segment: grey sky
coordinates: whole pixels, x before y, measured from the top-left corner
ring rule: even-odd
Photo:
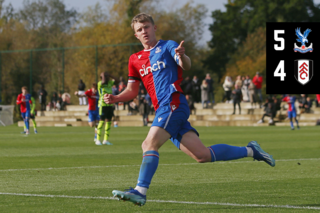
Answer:
[[[210,15],[213,10],[219,9],[224,10],[224,5],[229,1],[227,0],[193,0],[194,4],[205,4],[208,9],[208,11],[207,18],[204,20],[206,24],[206,28],[203,35],[203,39],[199,42],[199,44],[204,45],[211,39],[211,34],[209,30],[208,31],[209,24],[213,23],[212,22],[212,17],[211,19]],[[106,5],[106,1],[104,0],[64,0],[64,1],[68,8],[73,8],[80,12],[83,12],[88,6],[92,6],[99,2],[102,6]],[[168,8],[177,8],[181,6],[188,1],[184,0],[162,0],[163,4],[168,6]],[[15,9],[20,9],[23,5],[23,0],[5,0],[5,5],[11,3]],[[32,1],[34,0],[29,0]]]
[[[206,24],[206,28],[203,35],[203,39],[199,42],[199,44],[204,45],[211,39],[211,34],[208,28],[210,23],[211,25],[212,23],[211,12],[218,9],[225,11],[224,5],[229,1],[227,0],[193,0],[194,4],[204,4],[207,8],[208,9],[207,18],[204,20]],[[106,5],[106,1],[104,0],[64,0],[64,1],[68,8],[73,8],[80,12],[83,12],[88,6],[92,6],[99,2],[102,6]],[[168,8],[177,8],[181,6],[188,1],[184,0],[162,0],[162,4],[168,6]],[[23,0],[5,0],[5,4],[7,4],[11,3],[15,9],[20,9],[23,5]],[[314,0],[315,3],[318,4],[320,3],[320,0]],[[34,0],[29,0],[32,1]]]

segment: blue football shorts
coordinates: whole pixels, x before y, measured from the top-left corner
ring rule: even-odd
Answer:
[[[30,118],[30,111],[29,110],[25,111],[27,112],[21,113],[21,115],[23,119],[28,118]]]
[[[184,95],[182,94],[181,93],[179,98],[180,100],[179,106],[174,110],[172,110],[172,102],[170,106],[170,103],[161,106],[157,109],[154,120],[152,124],[152,126],[156,126],[161,127],[167,131],[171,136],[170,140],[171,140],[174,145],[179,149],[180,149],[180,143],[183,135],[191,130],[194,131],[199,137],[199,134],[190,124],[188,120],[190,113],[189,107],[186,100]]]
[[[99,112],[98,110],[88,110],[88,122],[94,122],[99,120],[100,119]]]
[[[288,118],[295,118],[296,116],[296,110],[291,110],[293,111],[288,111]]]

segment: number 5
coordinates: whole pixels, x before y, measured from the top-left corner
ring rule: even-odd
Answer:
[[[280,41],[280,46],[279,46],[276,44],[274,44],[274,47],[276,51],[280,51],[284,50],[285,46],[285,45],[284,41],[285,42],[284,38],[279,38],[279,36],[278,38],[279,34],[283,34],[286,32],[283,30],[274,30],[274,40],[276,41]]]

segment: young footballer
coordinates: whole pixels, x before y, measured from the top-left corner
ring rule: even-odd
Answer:
[[[296,112],[295,102],[296,100],[296,96],[291,96],[289,93],[287,96],[282,99],[282,101],[287,102],[288,106],[288,111],[287,109],[288,117],[290,120],[291,131],[295,129],[293,123],[293,119],[294,117],[297,127],[297,129],[300,129],[298,121],[296,117],[297,113]]]
[[[98,141],[97,140],[97,126],[99,122],[99,110],[98,105],[99,95],[97,89],[97,85],[98,84],[94,83],[92,84],[92,88],[88,90],[84,93],[84,95],[78,93],[78,91],[75,92],[75,96],[76,95],[79,97],[87,97],[88,99],[88,115],[89,119],[88,122],[90,127],[95,127],[95,133],[94,142]],[[101,145],[101,141],[100,144],[96,144],[99,145]]]
[[[31,95],[28,93],[27,88],[28,87],[23,86],[21,89],[22,93],[18,95],[16,103],[21,106],[20,107],[21,115],[24,121],[25,125],[26,128],[25,133],[27,136],[29,133],[29,128],[30,110],[30,104],[32,104]]]
[[[113,85],[118,83],[119,81],[115,78],[106,72],[104,72],[100,74],[101,81],[98,82],[98,90],[100,99],[99,100],[99,112],[100,120],[97,129],[97,138],[96,145],[113,145],[113,144],[108,141],[109,136],[110,132],[112,118],[114,115],[114,108],[113,103],[105,103],[103,99],[103,96],[108,94],[112,94],[112,87]],[[106,123],[105,126],[105,131],[103,143],[101,144],[101,134],[104,123]]]
[[[175,146],[200,163],[220,161],[226,161],[248,157],[264,161],[271,166],[275,166],[275,160],[269,154],[262,150],[258,143],[254,141],[249,142],[247,146],[239,147],[222,144],[218,144],[207,147],[204,146],[199,138],[197,130],[192,127],[188,121],[190,113],[187,101],[179,85],[182,80],[182,70],[189,70],[191,67],[191,60],[185,53],[185,49],[183,46],[184,40],[179,44],[171,40],[157,40],[155,34],[157,28],[154,24],[153,18],[149,15],[142,13],[135,16],[132,21],[131,26],[133,28],[135,37],[142,43],[145,49],[130,56],[128,68],[129,70],[129,82],[127,87],[123,92],[116,96],[109,94],[104,95],[104,100],[106,104],[111,104],[117,102],[124,102],[132,99],[138,95],[140,81],[142,81],[150,96],[156,112],[154,120],[147,136],[142,144],[143,154],[143,158],[136,187],[125,191],[114,190],[112,193],[120,199],[129,201],[141,206],[145,204],[146,200],[146,194],[153,176],[157,169],[159,161],[159,149],[169,138]]]

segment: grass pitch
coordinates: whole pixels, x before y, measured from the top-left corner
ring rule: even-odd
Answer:
[[[221,143],[245,147],[250,140],[255,140],[260,143],[263,149],[272,154],[277,161],[274,169],[263,162],[254,161],[250,158],[234,161],[199,164],[179,150],[169,141],[160,149],[160,163],[147,195],[148,200],[145,206],[138,207],[129,202],[122,202],[112,199],[111,191],[115,189],[122,190],[130,186],[134,187],[136,183],[142,158],[141,143],[147,134],[149,127],[120,127],[111,129],[110,140],[114,146],[95,146],[93,140],[93,129],[87,127],[45,128],[38,128],[38,135],[32,133],[28,136],[20,135],[21,128],[14,126],[0,127],[0,212],[320,212],[320,138],[319,127],[304,127],[300,130],[291,131],[288,127],[197,127],[203,142],[206,146]]]

